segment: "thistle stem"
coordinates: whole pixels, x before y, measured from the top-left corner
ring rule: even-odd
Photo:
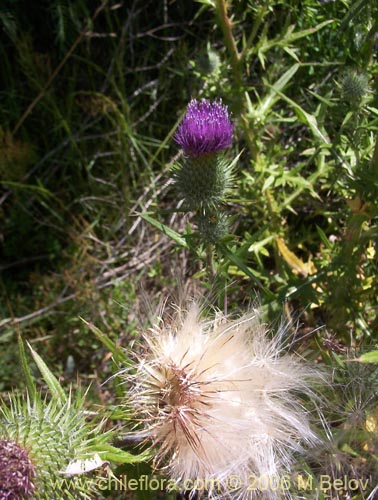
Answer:
[[[213,281],[216,275],[216,272],[214,262],[214,247],[212,244],[208,244],[206,248],[206,270],[210,280]]]
[[[376,140],[375,148],[372,160],[372,163],[371,163],[373,167],[378,167],[378,134]]]
[[[226,46],[228,50],[230,57],[231,64],[234,75],[236,85],[238,89],[241,87],[242,81],[242,74],[240,62],[241,58],[237,48],[236,42],[232,32],[232,24],[227,14],[227,5],[225,0],[215,0],[215,6],[219,24],[222,30]]]
[[[231,65],[233,72],[235,87],[235,92],[236,100],[246,141],[253,160],[256,161],[258,157],[258,148],[254,132],[250,125],[249,121],[245,115],[245,100],[242,86],[243,82],[243,62],[245,58],[245,52],[240,54],[238,51],[236,42],[232,32],[232,23],[227,13],[227,5],[226,0],[215,0],[215,6],[218,22],[222,30],[226,46],[229,53]],[[256,35],[261,22],[266,12],[260,11],[260,18],[257,18],[251,34],[252,40]]]

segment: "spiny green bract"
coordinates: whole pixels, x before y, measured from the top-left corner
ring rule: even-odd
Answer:
[[[83,397],[78,397],[73,400],[69,397],[66,401],[62,402],[53,398],[48,403],[36,395],[32,402],[29,397],[11,396],[9,406],[1,401],[0,408],[0,440],[16,445],[24,450],[33,466],[34,473],[32,479],[33,489],[32,496],[33,500],[89,499],[97,496],[95,484],[89,477],[82,474],[73,478],[63,473],[71,462],[93,457],[93,449],[98,445],[107,441],[109,436],[100,432],[100,425],[92,424],[86,421],[83,406]],[[7,479],[7,471],[0,468],[0,498],[2,498],[2,478]],[[8,490],[6,498],[18,499],[17,490],[13,496]],[[22,469],[17,472],[22,475]]]
[[[224,157],[215,153],[210,153],[193,158],[191,157],[184,158],[183,162],[175,167],[173,171],[173,177],[176,183],[177,188],[184,199],[187,207],[192,210],[207,209],[214,207],[224,202],[230,190],[233,178],[232,172],[232,168]]]
[[[218,243],[228,234],[229,230],[228,216],[223,212],[215,212],[212,214],[204,213],[200,213],[197,217],[197,223],[198,231],[201,237],[205,243],[209,243],[214,244]]]

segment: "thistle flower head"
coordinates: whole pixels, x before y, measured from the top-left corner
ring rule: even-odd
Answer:
[[[201,321],[199,309],[195,304],[184,317],[180,312],[170,325],[156,326],[145,338],[147,347],[135,374],[126,375],[133,388],[131,392],[131,403],[144,426],[141,433],[156,449],[156,466],[165,466],[174,480],[215,479],[225,495],[229,492],[228,478],[236,473],[245,489],[235,492],[241,497],[253,496],[253,492],[247,492],[248,477],[280,474],[290,466],[294,452],[302,451],[302,444],[314,442],[316,438],[311,430],[298,393],[304,391],[308,396],[311,372],[294,357],[282,353],[279,336],[272,340],[268,339],[264,327],[259,324],[257,311],[235,321],[221,315],[210,321]],[[270,490],[265,496],[276,499],[276,493]]]
[[[175,140],[183,150],[186,155],[196,157],[204,154],[217,152],[229,148],[232,143],[232,138],[234,127],[230,120],[227,106],[223,105],[221,101],[215,101],[212,103],[208,100],[204,99],[200,101],[192,99],[189,104],[185,115],[174,137]]]
[[[96,428],[86,421],[82,406],[83,400],[80,396],[74,402],[69,398],[63,402],[54,398],[47,403],[36,394],[33,401],[16,396],[11,396],[9,406],[0,401],[0,500],[16,500],[32,498],[36,500],[56,500],[72,498],[86,500],[96,495],[95,487],[89,483],[71,480],[70,497],[67,492],[65,472],[70,463],[82,459],[93,454],[93,448],[99,442],[109,439],[106,435],[97,437]]]
[[[0,439],[0,500],[15,500],[32,498],[34,487],[33,481],[35,476],[35,468],[27,453],[26,449],[18,445],[15,441],[7,439]]]

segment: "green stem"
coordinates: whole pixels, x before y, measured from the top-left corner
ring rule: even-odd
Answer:
[[[240,62],[241,60],[234,37],[232,31],[232,24],[227,14],[227,6],[225,0],[215,0],[215,6],[219,24],[222,30],[226,46],[230,56],[230,60],[232,68],[234,75],[235,83],[237,87],[237,90],[240,89],[242,82],[242,74]]]
[[[208,244],[206,248],[206,271],[208,275],[211,282],[215,279],[216,273],[214,262],[214,247],[212,244]]]
[[[245,136],[253,161],[256,161],[258,157],[258,149],[254,132],[245,116],[245,107],[246,103],[244,97],[243,88],[243,62],[245,58],[246,49],[242,55],[238,51],[236,42],[232,32],[232,24],[227,12],[227,5],[226,0],[215,0],[215,7],[219,25],[222,30],[226,46],[230,57],[230,61],[233,73],[234,81],[234,94],[236,97],[237,107],[237,111],[241,118],[241,122]],[[251,34],[250,39],[255,37],[261,22],[265,14],[261,11],[260,15],[261,19],[257,18]]]
[[[373,155],[371,162],[371,166],[375,168],[378,168],[378,133],[376,139],[375,147]]]
[[[267,203],[268,212],[270,216],[271,223],[272,229],[273,234],[278,235],[280,234],[280,221],[278,215],[278,208],[273,195],[272,191],[268,187],[265,191],[265,196]],[[282,275],[283,271],[283,267],[282,262],[280,255],[276,242],[274,242],[273,248],[275,265],[278,272]]]

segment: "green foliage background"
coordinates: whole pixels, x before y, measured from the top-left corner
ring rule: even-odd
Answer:
[[[234,311],[242,310],[258,296],[268,320],[273,320],[284,311],[289,318],[301,314],[296,347],[306,358],[338,367],[338,383],[343,387],[355,378],[370,389],[356,426],[362,430],[377,408],[377,385],[373,383],[375,364],[360,369],[357,377],[344,360],[377,349],[378,122],[377,5],[373,0],[265,0],[224,2],[220,0],[184,1],[47,1],[3,0],[0,10],[2,70],[0,100],[0,295],[0,391],[19,385],[16,333],[28,339],[64,381],[77,377],[102,383],[112,369],[106,347],[79,317],[93,323],[117,345],[128,346],[148,322],[146,303],[157,303],[162,295],[177,294],[177,281],[216,297],[217,306]],[[170,171],[178,153],[172,137],[190,98],[222,98],[231,110],[236,131],[233,155],[239,154],[232,195],[225,207],[232,218],[231,233],[224,242],[211,248],[211,273],[209,269],[209,249],[198,238],[192,215],[180,212],[180,200],[170,181]],[[336,429],[340,434],[340,451],[352,460],[377,460],[376,441],[345,437],[358,397],[342,390],[348,415],[335,415]],[[104,400],[109,396],[101,390],[92,397]]]

